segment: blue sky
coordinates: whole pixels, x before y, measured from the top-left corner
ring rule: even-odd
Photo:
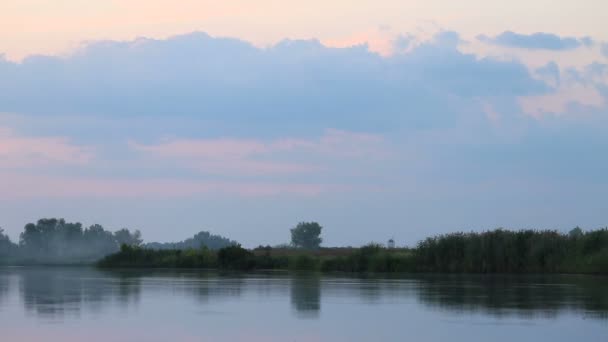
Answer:
[[[527,34],[508,27],[503,32],[469,35],[441,28],[430,34],[403,32],[386,38],[392,47],[383,52],[364,42],[344,47],[314,39],[284,39],[264,47],[241,38],[216,37],[200,31],[159,38],[90,41],[67,53],[30,55],[19,60],[0,58],[0,224],[15,240],[25,223],[44,217],[62,217],[87,224],[99,223],[111,229],[126,227],[141,229],[146,240],[181,240],[202,229],[228,236],[249,246],[287,242],[289,228],[303,220],[317,220],[325,227],[325,242],[330,245],[357,245],[372,241],[383,242],[392,237],[400,244],[412,244],[427,235],[458,230],[476,230],[500,227],[569,229],[577,225],[591,229],[606,225],[608,178],[608,58],[602,37],[534,32]]]

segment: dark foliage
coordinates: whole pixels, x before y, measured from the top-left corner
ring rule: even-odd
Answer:
[[[608,273],[608,229],[586,232],[563,234],[553,231],[508,231],[500,229],[481,233],[454,233],[426,239],[413,249],[394,249],[372,244],[360,248],[338,249],[320,249],[309,251],[298,249],[287,250],[261,246],[251,251],[236,245],[223,248],[216,252],[207,249],[171,250],[161,250],[157,251],[133,247],[124,247],[121,252],[107,257],[100,262],[100,266],[111,267],[206,267],[237,270],[268,269],[287,269],[312,271],[369,272],[418,272],[479,273]]]
[[[10,238],[6,235],[5,236],[4,231],[1,227],[0,230],[0,258],[4,259],[9,257],[15,254],[18,247],[17,245],[11,242]]]
[[[532,230],[512,231],[499,229],[480,233],[458,233],[443,235],[427,239],[419,243],[415,251],[418,268],[422,271],[445,272],[500,273],[608,273],[608,228],[584,233],[576,229],[567,234],[561,234],[556,231],[536,231]]]
[[[319,247],[323,239],[320,236],[322,228],[317,222],[300,222],[297,226],[291,229],[291,238],[292,244],[296,247],[307,249],[315,249]]]
[[[200,249],[174,250],[155,250],[132,246],[123,245],[118,253],[107,256],[98,262],[98,266],[106,268],[128,268],[132,267],[169,268],[215,268],[231,270],[274,269],[286,268],[288,264],[288,259],[283,257],[257,256],[250,251],[241,247],[240,245],[233,245],[219,249],[218,251],[213,251],[205,247]]]
[[[28,223],[20,235],[20,240],[18,245],[11,243],[9,239],[0,232],[0,260],[10,260],[15,263],[88,263],[93,262],[106,255],[117,252],[122,244],[137,245],[141,243],[141,235],[139,231],[132,232],[127,229],[122,229],[114,233],[106,230],[101,226],[96,224],[84,229],[81,223],[71,223],[64,220],[65,219],[41,219],[36,223]]]
[[[218,264],[221,268],[239,270],[249,270],[255,268],[255,259],[253,253],[243,248],[239,245],[234,245],[220,249],[217,254]]]
[[[416,271],[415,259],[411,251],[404,249],[387,249],[377,244],[369,244],[354,251],[351,255],[334,258],[330,258],[323,260],[321,267],[323,271],[365,272],[411,272]]]
[[[222,236],[212,234],[206,231],[201,231],[191,238],[175,243],[157,243],[159,242],[148,243],[144,245],[145,248],[154,249],[179,249],[183,250],[188,249],[196,249],[204,247],[215,250],[237,244],[237,242],[226,238]]]
[[[153,250],[134,246],[122,245],[119,252],[105,257],[97,264],[102,267],[116,267],[120,268],[139,267],[162,268],[214,268],[218,265],[216,255],[206,248],[197,250]]]

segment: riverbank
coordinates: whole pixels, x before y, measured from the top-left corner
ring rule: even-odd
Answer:
[[[199,268],[237,270],[296,270],[319,271],[372,272],[413,272],[413,255],[409,249],[395,249],[389,250],[375,245],[359,248],[330,248],[311,251],[292,249],[276,249],[268,248],[249,250],[236,246],[227,247],[216,251],[205,249],[175,250],[152,250],[135,247],[123,246],[120,252],[106,257],[99,262],[98,266],[104,268],[131,268],[135,267],[154,268]]]
[[[462,273],[555,273],[608,274],[608,229],[603,229],[581,233],[564,234],[554,231],[510,231],[500,229],[481,233],[456,233],[427,238],[414,248],[386,248],[380,245],[372,244],[359,248],[323,248],[312,250],[264,247],[248,250],[236,245],[213,251],[205,248],[182,250],[155,250],[123,245],[119,252],[108,256],[98,262],[98,266],[104,268],[202,268],[240,270],[261,270],[286,269],[331,272],[421,272]]]

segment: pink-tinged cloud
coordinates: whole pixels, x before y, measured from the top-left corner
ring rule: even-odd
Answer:
[[[368,50],[376,53],[382,56],[389,56],[395,54],[395,44],[396,34],[389,29],[383,29],[380,28],[376,29],[371,29],[362,31],[338,38],[324,39],[323,44],[330,47],[339,48],[346,48],[356,46],[366,46]]]
[[[573,103],[600,108],[606,106],[606,100],[600,93],[596,87],[576,84],[568,86],[561,87],[553,93],[542,95],[519,97],[519,103],[524,113],[539,119],[546,114],[562,115],[568,112],[568,106]]]
[[[84,165],[90,162],[93,158],[93,152],[91,148],[71,144],[67,138],[61,137],[27,137],[19,136],[7,128],[0,127],[0,168],[24,168],[38,166],[46,166],[56,164],[77,164]]]
[[[329,129],[319,138],[309,139],[286,138],[269,141],[248,139],[225,138],[211,139],[179,139],[167,141],[152,145],[146,145],[130,141],[129,146],[134,150],[156,159],[166,161],[176,162],[183,167],[195,168],[207,172],[232,172],[242,175],[253,175],[307,173],[326,170],[331,167],[327,162],[346,161],[353,159],[386,158],[391,154],[382,136]]]
[[[253,197],[275,196],[280,195],[309,196],[316,196],[325,192],[348,191],[349,186],[326,184],[253,182],[237,181],[233,182],[163,179],[108,179],[77,177],[57,177],[22,174],[11,174],[5,173],[0,175],[0,194],[10,194],[10,198],[65,198],[94,197],[103,198],[182,197],[208,194]]]

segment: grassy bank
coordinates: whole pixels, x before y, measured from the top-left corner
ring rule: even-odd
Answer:
[[[162,268],[204,268],[238,270],[257,270],[284,269],[318,271],[375,272],[403,272],[414,271],[413,254],[408,249],[386,249],[377,245],[370,245],[362,248],[324,248],[313,251],[290,249],[276,249],[269,248],[250,250],[245,249],[239,246],[233,246],[214,251],[205,248],[201,249],[175,250],[154,250],[128,246],[123,246],[120,252],[108,256],[99,261],[98,266],[106,268],[124,268],[139,267]]]
[[[562,234],[555,231],[515,231],[497,230],[480,233],[458,233],[436,236],[420,242],[414,249],[389,249],[373,244],[358,248],[322,248],[314,250],[260,248],[249,250],[236,246],[225,247],[215,252],[207,249],[169,250],[154,250],[124,245],[118,253],[107,256],[97,264],[101,267],[113,268],[142,267],[186,268],[206,268],[244,270],[265,269],[286,269],[320,271],[365,272],[428,272],[469,273],[575,273],[608,274],[608,229],[602,229],[585,233],[574,231],[569,234]]]

